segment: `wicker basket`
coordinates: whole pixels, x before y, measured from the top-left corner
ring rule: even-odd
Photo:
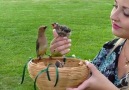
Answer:
[[[49,72],[51,80],[52,81],[49,81],[47,76],[46,73],[42,73],[37,79],[36,84],[39,89],[40,90],[66,90],[67,87],[76,87],[80,84],[85,80],[86,80],[89,74],[89,70],[86,66],[85,62],[82,60],[74,58],[65,58],[66,61],[65,62],[64,66],[62,68],[58,68],[59,76],[57,84],[54,88],[54,86],[56,79],[56,70],[54,66],[57,61],[64,62],[64,58],[62,57],[54,57],[50,58],[43,58],[42,60],[34,59],[30,61],[29,61],[28,65],[28,69],[30,76],[34,81],[36,77],[39,72],[44,69],[51,63],[53,64],[53,65],[49,67]]]

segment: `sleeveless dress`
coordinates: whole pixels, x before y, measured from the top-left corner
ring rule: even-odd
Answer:
[[[125,75],[120,80],[118,77],[118,69],[117,71],[118,67],[117,68],[118,64],[118,59],[121,51],[126,40],[121,44],[110,54],[109,53],[112,48],[113,48],[115,43],[117,42],[119,38],[117,38],[104,44],[102,48],[99,52],[97,56],[92,60],[92,63],[97,67],[99,71],[109,79],[113,84],[119,88],[128,88],[129,78],[129,74]],[[126,89],[120,89],[123,90],[128,90]],[[108,56],[107,56],[108,54],[110,55]]]

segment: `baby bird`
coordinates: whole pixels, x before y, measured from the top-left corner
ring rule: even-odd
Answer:
[[[57,23],[53,23],[52,26],[53,29],[55,29],[59,37],[69,37],[71,33],[71,29],[64,25],[61,25]],[[62,53],[56,52],[52,53],[52,56],[57,57],[63,56],[60,54]]]
[[[64,62],[60,62],[58,59],[55,63],[56,67],[58,68],[62,68],[64,66]]]
[[[46,55],[47,45],[48,45],[46,36],[45,35],[45,31],[47,27],[48,26],[43,26],[39,27],[38,33],[38,37],[36,43],[36,47],[37,57],[40,61],[43,57],[45,53]]]
[[[58,35],[62,37],[69,37],[71,33],[71,29],[64,25],[60,25],[57,23],[53,23],[52,25],[53,29],[55,29]]]

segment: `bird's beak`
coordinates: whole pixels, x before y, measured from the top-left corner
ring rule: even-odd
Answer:
[[[44,29],[48,28],[46,27],[48,26],[44,26]]]

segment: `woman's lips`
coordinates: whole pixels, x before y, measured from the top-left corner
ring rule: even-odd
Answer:
[[[117,30],[121,28],[121,27],[114,23],[113,22],[112,27]]]

